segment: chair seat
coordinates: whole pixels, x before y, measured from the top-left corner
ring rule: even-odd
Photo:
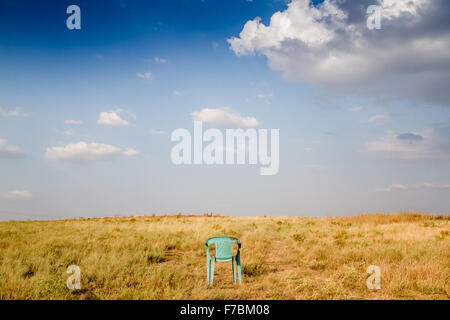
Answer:
[[[217,261],[224,262],[228,261],[232,261],[233,257],[225,257],[217,258],[216,256],[215,260]]]

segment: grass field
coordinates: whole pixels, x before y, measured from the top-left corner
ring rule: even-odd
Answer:
[[[212,216],[175,216],[85,219],[50,221],[12,221],[0,223],[0,299],[450,299],[450,217],[425,215],[420,213],[366,215],[344,218],[286,218],[274,217],[240,218]],[[243,277],[242,285],[232,285],[231,262],[217,262],[213,288],[208,286],[206,280],[205,240],[216,235],[237,235],[242,242],[241,254]],[[67,267],[74,264],[81,268],[81,290],[70,290],[66,287]],[[381,290],[369,290],[366,285],[368,265],[378,265],[381,269]]]

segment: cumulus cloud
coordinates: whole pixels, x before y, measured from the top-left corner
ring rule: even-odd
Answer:
[[[357,107],[353,107],[349,109],[349,111],[354,112],[359,112],[365,110],[365,107],[363,106],[355,106]]]
[[[75,162],[83,162],[112,159],[122,155],[129,156],[134,156],[139,154],[135,149],[128,149],[124,151],[118,147],[106,144],[96,143],[88,143],[81,141],[74,144],[69,144],[65,146],[58,146],[47,148],[45,154],[48,159]]]
[[[8,144],[6,139],[0,139],[0,158],[19,158],[24,156],[24,152],[22,151],[20,147],[13,145]]]
[[[271,100],[270,99],[272,95],[271,94],[269,95],[261,93],[260,93],[256,95],[256,98],[264,100],[266,104],[271,104]]]
[[[435,183],[426,182],[422,183],[409,185],[397,184],[393,184],[385,188],[377,188],[376,191],[381,192],[390,192],[398,190],[415,189],[425,188],[427,189],[448,190],[450,190],[450,184],[441,184]]]
[[[129,148],[123,152],[123,155],[130,157],[132,157],[140,155],[140,152],[139,152],[134,149]]]
[[[151,58],[147,58],[143,60],[146,62],[157,64],[164,64],[169,62],[169,60],[165,58],[159,57],[155,57]]]
[[[407,187],[405,185],[401,184],[393,184],[385,188],[377,188],[376,191],[383,192],[390,192],[396,190],[406,189]]]
[[[32,198],[32,194],[28,191],[24,190],[10,190],[2,194],[4,198],[13,199],[27,199]]]
[[[137,75],[137,77],[144,79],[150,79],[152,76],[151,72],[138,72]]]
[[[90,136],[89,135],[77,133],[77,132],[71,129],[68,129],[63,132],[64,135],[71,137],[76,137],[86,139],[86,138],[90,138]]]
[[[428,0],[410,0],[406,1],[392,0],[385,0],[381,2],[383,6],[383,17],[389,19],[397,18],[403,14],[408,14],[413,16],[418,15],[418,11],[426,7]]]
[[[22,112],[22,109],[17,107],[15,108],[8,109],[0,107],[0,117],[14,117],[25,116],[26,114]]]
[[[439,184],[426,182],[421,184],[415,186],[415,187],[422,188],[426,188],[439,189],[443,190],[446,189],[450,189],[450,184]]]
[[[121,109],[117,109],[113,111],[100,112],[99,117],[97,123],[103,125],[107,125],[123,127],[128,127],[133,125],[128,121],[124,119],[120,116],[120,114],[125,112],[125,111]],[[132,115],[134,119],[136,117]]]
[[[192,112],[192,116],[193,120],[202,121],[209,124],[220,127],[229,128],[243,128],[254,127],[259,126],[259,122],[256,118],[252,117],[244,117],[237,113],[233,113],[231,109],[227,107],[213,109],[207,108],[197,111]]]
[[[154,63],[159,64],[167,63],[168,61],[167,59],[158,57],[155,57],[154,59]]]
[[[373,116],[367,120],[363,121],[363,122],[375,124],[384,124],[390,122],[391,120],[390,116],[383,114],[378,114]]]
[[[365,147],[367,151],[382,153],[391,158],[396,158],[406,160],[450,160],[450,132],[449,128],[432,128],[417,132],[397,133],[393,131],[388,131],[386,135],[374,141],[367,143]]]
[[[64,124],[69,125],[81,125],[82,123],[82,121],[80,120],[64,120]]]
[[[450,31],[447,14],[450,8],[450,2],[443,0],[366,0],[350,1],[326,0],[315,6],[308,0],[292,0],[284,11],[273,13],[269,25],[264,25],[259,17],[246,22],[239,36],[228,39],[232,51],[239,56],[259,54],[266,56],[270,67],[281,72],[286,79],[311,84],[337,92],[367,94],[382,99],[398,99],[417,100],[433,104],[450,105],[450,90],[445,89],[450,81]],[[382,8],[381,30],[369,30],[366,25],[368,5],[379,4]]]
[[[64,131],[64,134],[68,136],[75,136],[76,133],[71,129]]]

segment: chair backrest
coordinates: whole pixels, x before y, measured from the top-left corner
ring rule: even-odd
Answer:
[[[207,253],[208,255],[209,253],[209,245],[214,244],[215,246],[215,258],[218,260],[231,260],[232,258],[232,243],[234,242],[238,244],[238,251],[241,246],[240,240],[239,239],[235,237],[226,236],[222,236],[220,237],[214,237],[210,238],[206,241]]]

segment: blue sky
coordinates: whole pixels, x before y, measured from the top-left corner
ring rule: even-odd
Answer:
[[[212,212],[227,215],[323,216],[406,210],[448,213],[450,206],[450,117],[448,83],[450,68],[448,26],[440,23],[438,12],[448,12],[445,2],[413,1],[415,6],[389,6],[381,1],[385,17],[382,30],[366,30],[364,5],[350,0],[341,4],[332,0],[323,2],[255,0],[215,1],[41,1],[37,2],[0,0],[0,219],[47,219],[51,218]],[[193,129],[193,111],[221,108],[239,116],[257,118],[260,128],[280,128],[280,170],[276,176],[259,176],[259,166],[176,166],[171,162],[170,152],[175,143],[170,140],[170,133],[177,128]],[[49,156],[48,150],[80,144],[92,149],[101,144],[116,148],[112,157],[96,157],[85,161]],[[81,9],[81,30],[68,30],[66,7],[76,3]],[[348,42],[356,28],[361,42],[374,49],[365,53]],[[100,123],[102,113],[120,118],[123,122]]]

